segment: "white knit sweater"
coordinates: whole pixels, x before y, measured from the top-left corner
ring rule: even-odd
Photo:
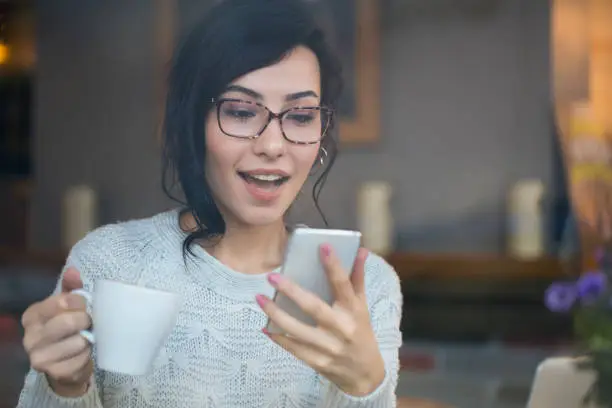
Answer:
[[[199,247],[195,247],[197,258],[190,257],[185,265],[181,247],[185,235],[178,226],[178,211],[169,211],[147,219],[130,221],[102,227],[91,233],[71,250],[67,263],[79,269],[86,290],[91,290],[97,279],[110,279],[178,292],[183,295],[184,304],[175,327],[160,353],[150,374],[143,377],[132,377],[95,369],[95,380],[86,395],[79,398],[62,398],[53,393],[43,375],[32,370],[28,373],[17,408],[203,408],[243,408],[250,407],[299,408],[395,408],[395,391],[398,373],[398,351],[402,341],[399,328],[402,300],[398,277],[393,269],[379,257],[371,254],[366,263],[366,289],[371,319],[386,366],[387,375],[383,383],[370,395],[363,397],[349,396],[273,342],[260,331],[266,325],[266,317],[254,300],[257,293],[273,295],[273,288],[267,283],[266,276],[244,274],[231,270]]]

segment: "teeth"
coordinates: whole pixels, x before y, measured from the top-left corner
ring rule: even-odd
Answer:
[[[255,175],[249,174],[249,178],[250,177],[257,180],[264,181],[277,181],[282,179],[284,177],[277,175]]]

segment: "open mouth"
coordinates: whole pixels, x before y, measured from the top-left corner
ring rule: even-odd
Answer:
[[[252,174],[244,172],[238,172],[238,175],[245,181],[250,184],[254,184],[260,187],[267,188],[275,188],[280,186],[289,180],[290,176],[285,176],[273,174]]]

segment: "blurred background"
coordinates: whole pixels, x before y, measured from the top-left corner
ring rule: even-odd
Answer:
[[[462,407],[524,408],[537,364],[545,358],[572,349],[571,318],[546,311],[542,294],[551,281],[580,270],[580,251],[588,241],[575,222],[570,209],[570,187],[565,176],[564,124],[576,106],[612,118],[612,0],[317,0],[312,2],[344,60],[347,82],[340,114],[340,155],[323,192],[320,203],[332,227],[362,229],[366,245],[385,256],[400,275],[405,296],[403,366],[398,392]],[[165,75],[177,39],[215,0],[141,0],[92,2],[73,0],[0,0],[0,408],[14,406],[28,365],[21,343],[20,316],[28,305],[50,294],[69,248],[88,231],[102,224],[153,215],[174,205],[161,191],[160,141]],[[303,195],[289,217],[312,226],[323,224],[307,194]]]

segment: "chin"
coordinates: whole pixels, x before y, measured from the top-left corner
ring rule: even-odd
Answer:
[[[238,218],[245,224],[251,226],[264,226],[276,223],[283,220],[285,212],[279,208],[264,208],[250,207],[252,208],[238,210],[235,214],[239,214]]]

